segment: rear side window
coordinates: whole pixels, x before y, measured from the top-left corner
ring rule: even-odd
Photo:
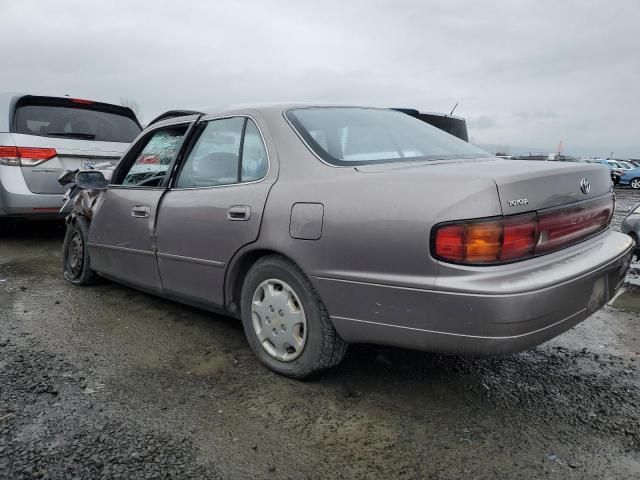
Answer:
[[[244,138],[242,153],[241,181],[243,182],[259,180],[266,175],[268,168],[268,164],[267,153],[260,133],[253,121],[247,120]]]
[[[251,119],[240,117],[208,121],[186,159],[176,183],[176,188],[193,188],[226,185],[258,180],[266,175],[268,168],[267,153],[258,128]]]
[[[122,109],[122,114],[118,113],[119,107],[114,106],[111,108],[98,106],[93,108],[89,105],[73,106],[70,101],[68,106],[59,105],[31,104],[18,106],[15,112],[14,121],[14,133],[60,138],[129,143],[142,131],[136,120],[125,114],[126,110]]]

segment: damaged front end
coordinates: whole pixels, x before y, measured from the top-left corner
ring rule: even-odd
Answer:
[[[90,170],[66,170],[58,179],[58,183],[64,187],[69,187],[64,197],[65,201],[60,211],[61,214],[66,215],[65,220],[67,224],[72,223],[76,217],[81,216],[86,218],[90,221],[94,214],[98,204],[98,200],[106,188],[108,180],[111,176],[113,169],[101,169],[98,168]]]

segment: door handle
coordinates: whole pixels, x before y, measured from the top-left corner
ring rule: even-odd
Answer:
[[[227,215],[228,220],[235,221],[244,221],[249,220],[250,216],[250,212],[251,210],[249,206],[233,206],[229,208]]]
[[[136,206],[132,208],[131,213],[132,217],[139,218],[148,218],[150,215],[150,207],[146,206]]]

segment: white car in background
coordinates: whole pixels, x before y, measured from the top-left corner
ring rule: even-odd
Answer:
[[[60,217],[58,213],[63,204],[64,191],[56,179],[66,170],[93,168],[97,164],[104,166],[106,162],[115,166],[122,155],[142,129],[133,111],[126,107],[82,99],[22,94],[0,94],[0,219],[12,218],[43,219]]]

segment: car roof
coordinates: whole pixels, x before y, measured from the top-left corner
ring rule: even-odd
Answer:
[[[187,115],[190,119],[194,114],[199,115],[211,115],[226,114],[230,115],[243,113],[248,110],[261,111],[281,112],[295,108],[332,107],[370,108],[384,110],[398,110],[393,108],[365,105],[360,105],[320,102],[267,102],[263,103],[254,103],[232,104],[223,106],[195,108],[186,110],[170,110],[159,115],[146,126],[165,125],[187,121]],[[181,112],[185,112],[184,116],[178,114]]]
[[[284,111],[293,108],[327,107],[348,107],[375,108],[386,109],[386,108],[362,105],[356,105],[332,103],[320,102],[267,102],[263,103],[249,103],[233,104],[217,107],[207,107],[200,110],[206,114],[210,114],[227,113],[244,110],[271,111]]]

